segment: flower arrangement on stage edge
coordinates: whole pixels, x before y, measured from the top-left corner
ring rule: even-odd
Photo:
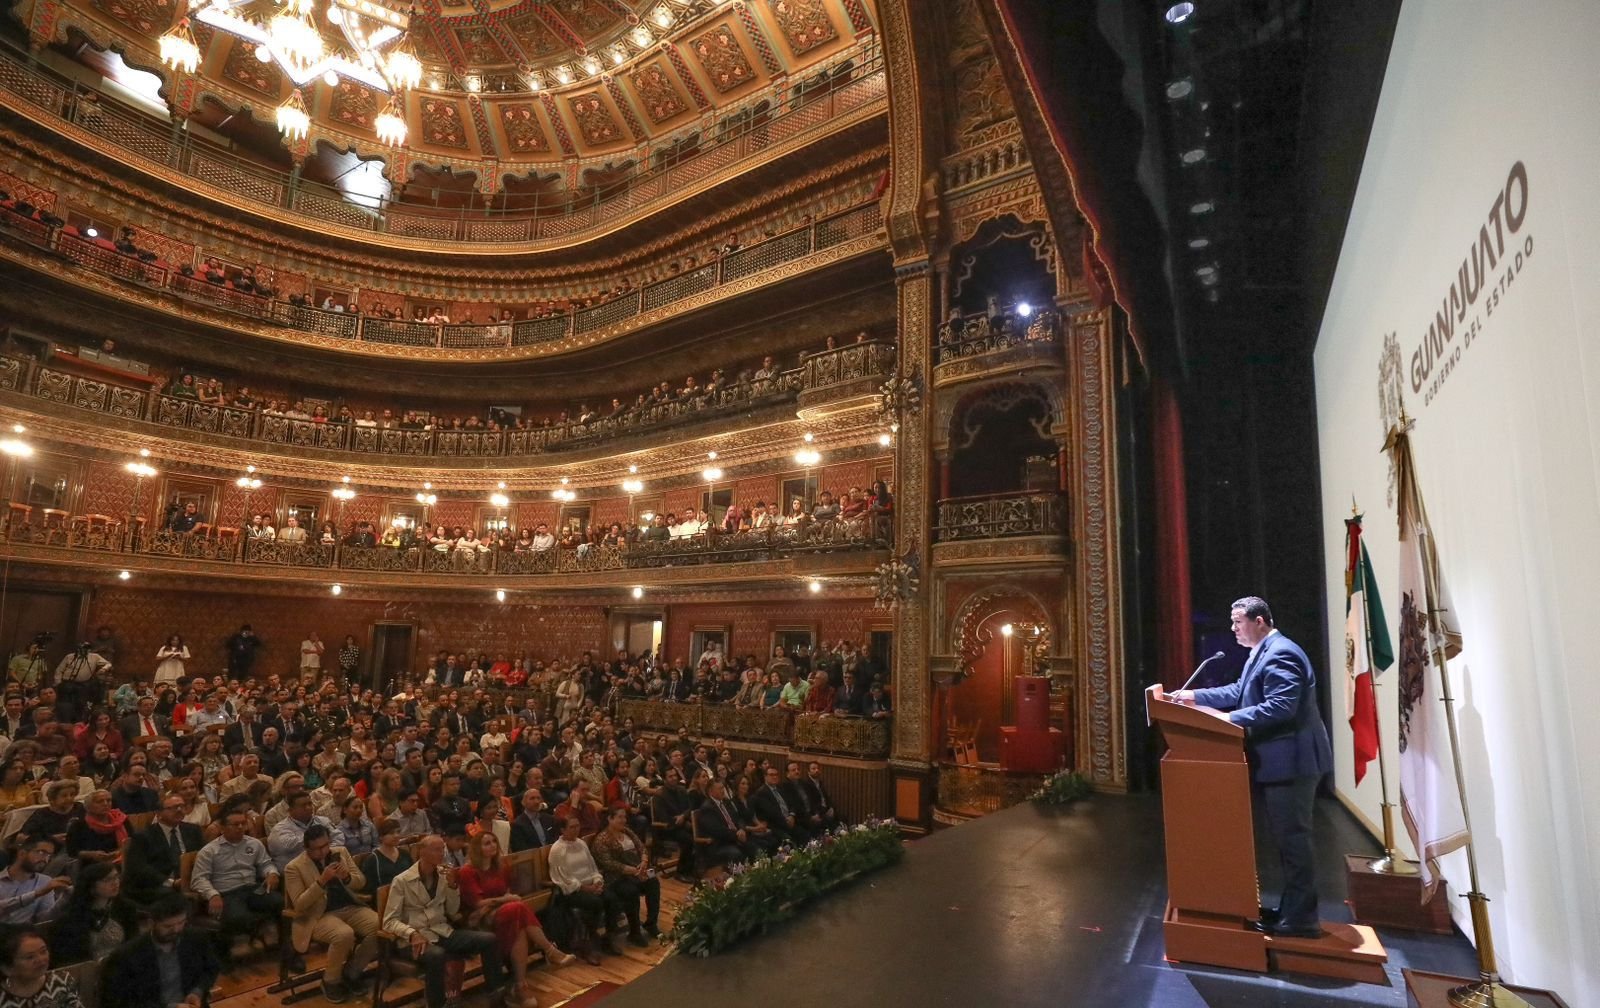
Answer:
[[[692,890],[678,913],[670,937],[680,951],[704,957],[724,950],[750,935],[793,916],[801,904],[866,873],[896,863],[903,855],[903,843],[896,822],[871,819],[853,827],[842,825],[797,849],[786,844],[769,857],[731,866],[725,876]]]
[[[1038,804],[1064,806],[1089,796],[1092,790],[1089,779],[1084,775],[1075,771],[1063,771],[1047,779],[1040,789],[1030,796],[1030,800]]]

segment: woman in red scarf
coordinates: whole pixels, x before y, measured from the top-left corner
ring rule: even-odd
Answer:
[[[110,792],[103,789],[92,792],[85,802],[85,817],[73,820],[68,826],[66,849],[68,855],[86,863],[120,860],[123,848],[128,840],[127,815],[113,807]]]

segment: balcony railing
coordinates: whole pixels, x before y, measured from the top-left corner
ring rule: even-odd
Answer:
[[[645,285],[597,305],[547,317],[481,325],[438,324],[386,319],[289,303],[182,273],[177,264],[147,262],[61,229],[53,229],[0,208],[0,226],[89,269],[145,287],[161,288],[185,301],[286,328],[351,342],[424,349],[516,349],[550,343],[609,328],[758,272],[788,264],[878,232],[882,221],[877,203],[868,203],[738,250],[694,270]]]
[[[943,365],[954,361],[1007,352],[1019,347],[1057,347],[1061,340],[1061,322],[1059,314],[1053,310],[1035,310],[1026,318],[1019,316],[1014,309],[991,317],[985,313],[946,321],[940,325],[937,364]]]
[[[658,542],[641,541],[619,546],[599,544],[508,552],[489,547],[443,549],[425,546],[369,546],[256,538],[237,528],[203,525],[190,532],[148,531],[144,517],[68,516],[56,510],[34,509],[14,504],[3,532],[6,542],[77,552],[114,553],[212,562],[252,568],[284,568],[376,573],[447,575],[463,579],[572,574],[727,563],[762,562],[815,553],[872,551],[886,548],[893,533],[887,521],[825,521],[729,533],[716,531]]]
[[[617,720],[632,719],[637,731],[674,733],[686,726],[694,737],[719,738],[791,746],[796,749],[836,753],[860,758],[881,757],[889,753],[889,720],[796,713],[773,709],[739,708],[724,704],[678,703],[644,699],[621,699],[617,706]]]
[[[296,419],[254,408],[247,409],[206,403],[72,373],[20,357],[0,355],[0,390],[21,391],[41,400],[124,419],[150,422],[166,428],[254,441],[264,445],[393,456],[450,458],[521,457],[575,450],[615,440],[792,404],[802,392],[824,399],[840,373],[887,376],[893,349],[872,341],[807,355],[801,368],[733,383],[700,395],[635,406],[618,415],[524,429],[502,430],[435,430],[369,427],[347,422]]]
[[[1066,533],[1066,500],[1060,493],[1015,493],[1011,494],[946,499],[938,503],[937,541],[977,540],[1030,535],[1056,535]]]
[[[873,36],[806,73],[809,78],[826,73],[833,83],[825,90],[807,90],[790,80],[749,97],[745,109],[726,112],[716,128],[700,124],[651,141],[630,153],[641,167],[604,185],[578,184],[560,191],[516,197],[525,204],[518,207],[439,208],[344,192],[240,157],[164,120],[109,99],[47,66],[25,49],[0,40],[0,90],[7,93],[7,102],[63,132],[74,133],[106,155],[159,178],[175,175],[214,197],[257,204],[262,210],[287,211],[303,217],[307,227],[466,243],[569,243],[671,202],[696,185],[725,180],[834,128],[882,112],[888,105],[882,50]],[[608,169],[607,159],[568,159],[562,163],[526,164],[529,174],[554,171],[579,181],[587,168]],[[511,165],[483,162],[501,172]]]

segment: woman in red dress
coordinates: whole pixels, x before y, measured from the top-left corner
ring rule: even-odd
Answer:
[[[543,952],[547,962],[557,968],[574,963],[576,956],[561,951],[546,936],[536,916],[520,897],[510,891],[509,880],[501,860],[499,842],[491,829],[474,836],[468,845],[468,862],[457,873],[462,905],[466,913],[468,928],[491,930],[496,936],[503,955],[507,958],[513,975],[515,989],[522,994],[524,1008],[531,1008],[535,1001],[526,988],[526,974],[530,946]]]

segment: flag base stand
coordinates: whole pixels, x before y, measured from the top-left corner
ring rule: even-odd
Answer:
[[[1371,860],[1369,866],[1372,872],[1376,874],[1403,876],[1420,876],[1420,868],[1418,863],[1404,860],[1395,856],[1390,852],[1381,857]]]
[[[1402,973],[1409,997],[1408,1004],[1417,1008],[1569,1008],[1566,1002],[1552,991],[1511,986],[1498,982],[1406,969]],[[1458,994],[1463,997],[1476,1000],[1456,1000]]]
[[[1412,870],[1408,874],[1378,871],[1371,856],[1346,855],[1348,901],[1356,920],[1367,925],[1438,934],[1451,934],[1454,930],[1444,885],[1440,885],[1433,898],[1424,903],[1422,899],[1422,884],[1415,862],[1400,862]]]

